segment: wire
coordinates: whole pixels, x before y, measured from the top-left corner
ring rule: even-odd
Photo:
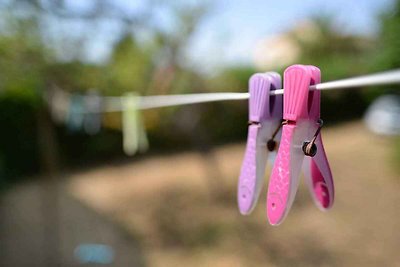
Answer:
[[[334,81],[319,84],[311,86],[310,89],[323,90],[337,89],[350,88],[366,86],[380,85],[389,84],[400,83],[400,69],[389,71],[374,74],[345,79]]]
[[[182,105],[216,101],[235,100],[249,99],[249,93],[200,93],[198,94],[187,94],[165,95],[147,96],[143,96],[139,97],[138,105],[138,109],[142,110],[163,107]],[[104,111],[107,112],[117,112],[123,110],[122,103],[124,96],[119,97],[104,97],[104,102],[105,106]]]
[[[249,93],[204,93],[200,94],[175,95],[155,96],[147,96],[142,98],[138,106],[142,109],[147,109],[161,107],[180,105],[208,102],[218,101],[233,100],[241,100],[249,98]]]
[[[249,98],[249,92],[243,93],[225,92],[227,93],[210,93],[188,94],[163,95],[147,96],[139,96],[138,109],[144,110],[148,109],[174,106],[210,102],[232,100],[244,100]],[[322,83],[310,86],[310,90],[324,90],[343,89],[367,86],[390,84],[400,83],[400,69],[367,75],[350,78]],[[113,97],[112,95],[107,97],[103,97],[104,106],[102,112],[116,112],[123,111],[123,107],[122,103],[124,96]],[[271,95],[281,95],[284,93],[284,89],[271,90]],[[63,95],[69,96],[68,92]],[[100,112],[98,111],[86,111],[89,112]],[[83,96],[87,98],[91,96]]]
[[[202,93],[200,94],[183,94],[171,95],[145,96],[141,97],[139,103],[139,109],[145,110],[147,109],[182,105],[208,102],[232,100],[243,100],[249,98],[249,93]],[[317,84],[317,85],[310,86],[310,90],[326,90],[350,88],[366,86],[400,83],[400,69],[390,71],[340,80]],[[121,111],[122,109],[121,101],[122,101],[121,97],[106,97],[106,111],[110,112]],[[271,91],[271,95],[282,95],[285,89],[277,89]]]

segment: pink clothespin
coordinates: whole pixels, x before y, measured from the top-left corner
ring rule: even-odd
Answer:
[[[334,186],[331,172],[323,145],[320,131],[322,126],[322,121],[320,118],[320,91],[315,90],[311,91],[309,89],[310,85],[320,83],[320,71],[316,66],[294,65],[286,69],[284,75],[284,109],[283,116],[284,120],[281,141],[276,160],[270,178],[267,199],[267,213],[269,221],[272,225],[276,225],[280,224],[288,213],[295,197],[299,182],[300,172],[302,166],[306,177],[309,188],[315,202],[320,209],[324,210],[328,209],[333,205],[334,195]]]
[[[247,143],[238,184],[238,203],[239,209],[242,214],[249,214],[254,208],[260,194],[265,176],[265,170],[269,152],[274,152],[278,146],[277,143],[280,139],[280,126],[282,118],[282,96],[271,96],[270,91],[276,89],[281,88],[281,78],[279,74],[274,72],[254,74],[249,81],[249,91],[250,95],[249,102],[249,122]]]

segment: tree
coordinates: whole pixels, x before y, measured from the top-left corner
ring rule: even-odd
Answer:
[[[400,1],[398,0],[394,2],[392,7],[390,8],[380,16],[381,26],[379,36],[379,43],[378,48],[376,51],[378,60],[375,63],[377,69],[392,69],[400,67],[400,5]]]

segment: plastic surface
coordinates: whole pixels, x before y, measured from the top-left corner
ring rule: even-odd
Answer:
[[[284,119],[289,120],[288,124],[284,125],[282,131],[282,137],[276,160],[270,178],[267,199],[267,214],[269,222],[273,225],[277,225],[281,223],[288,213],[293,203],[299,183],[301,169],[303,168],[313,198],[318,207],[324,210],[332,206],[334,197],[334,192],[332,176],[322,142],[321,134],[319,134],[316,141],[317,151],[315,157],[311,157],[305,156],[302,150],[303,142],[311,140],[318,127],[318,121],[320,114],[320,92],[316,91],[309,92],[309,86],[320,82],[320,70],[314,66],[294,65],[286,69],[284,76]]]
[[[250,94],[249,103],[249,120],[253,123],[249,125],[246,149],[241,169],[238,185],[238,203],[239,209],[242,214],[249,214],[254,208],[259,197],[265,176],[265,170],[269,153],[266,145],[267,141],[271,138],[273,133],[279,125],[282,117],[282,96],[270,96],[270,90],[281,87],[281,79],[279,74],[270,72],[268,73],[259,73],[252,76],[249,81],[249,90]],[[280,133],[278,133],[275,138],[277,142],[280,138]]]
[[[138,108],[139,96],[133,93],[126,93],[123,101],[124,111],[122,114],[122,121],[123,143],[123,147],[124,151],[127,155],[131,156],[137,153],[138,151],[143,152],[147,150],[149,145],[145,129]]]

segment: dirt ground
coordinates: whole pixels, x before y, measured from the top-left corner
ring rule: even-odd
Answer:
[[[36,181],[32,181],[14,186],[1,196],[0,203],[0,267],[61,267],[86,266],[91,267],[104,266],[94,260],[99,257],[99,253],[94,251],[87,251],[85,264],[77,258],[76,250],[83,245],[106,246],[113,250],[112,265],[107,266],[125,266],[140,267],[145,266],[140,247],[134,236],[128,235],[120,228],[84,205],[68,194],[64,183],[54,186]]]
[[[300,187],[292,210],[282,225],[274,227],[267,223],[265,209],[266,187],[264,189],[257,207],[250,216],[240,216],[236,206],[236,186],[245,144],[229,145],[217,148],[210,154],[187,153],[170,156],[156,157],[120,166],[104,166],[72,177],[69,187],[71,193],[88,206],[126,229],[139,239],[148,266],[218,266],[386,266],[400,266],[400,176],[396,169],[392,150],[393,139],[373,135],[360,123],[356,122],[324,129],[323,136],[335,181],[336,191],[335,205],[331,211],[324,213],[315,207],[303,182]],[[270,168],[265,176],[267,181]]]

